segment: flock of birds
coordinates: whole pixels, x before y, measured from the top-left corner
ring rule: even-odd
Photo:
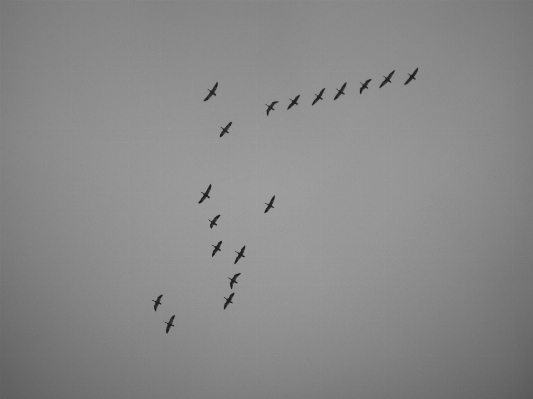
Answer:
[[[208,100],[213,96],[216,96],[216,92],[218,85],[217,81],[212,89],[207,89],[210,93],[205,97],[204,102]],[[378,88],[382,87],[388,83],[392,83],[391,79],[396,70],[394,70],[386,76]],[[209,184],[207,189],[202,196],[198,203],[201,204],[205,199],[210,198],[209,194],[213,185]],[[315,94],[315,98],[312,103],[314,106],[319,100],[323,100],[323,95],[326,88],[322,88],[318,94]],[[237,279],[242,273],[237,273],[232,276],[227,278],[230,280],[230,289],[233,290],[233,285],[237,283]],[[236,264],[240,259],[245,257],[244,253],[246,246],[243,246],[240,251],[234,251],[238,254],[233,264]],[[265,104],[267,108],[266,112],[268,117],[270,111],[275,111],[274,106],[280,101],[274,101],[269,104]],[[417,80],[415,77],[418,71],[417,67],[412,74],[408,73],[409,77],[403,85],[406,85],[413,80]],[[335,101],[344,93],[347,83],[346,81],[337,92],[334,98]],[[368,79],[364,82],[360,82],[360,95],[368,86],[372,79]],[[222,241],[219,241],[216,245],[212,245],[214,248],[212,252],[212,258],[217,252],[221,250]],[[265,203],[267,206],[264,212],[265,214],[272,208],[274,208],[273,204],[275,199],[275,194],[271,199],[269,203]],[[292,100],[287,109],[288,110],[299,103],[300,94],[293,99],[289,99]],[[226,301],[224,304],[224,310],[231,303],[235,293],[233,291],[228,298],[224,297]],[[217,226],[217,222],[221,215],[214,216],[213,220],[208,219],[210,223],[210,228]],[[159,295],[156,300],[152,300],[154,303],[155,312],[161,304],[161,299],[163,295]],[[172,326],[175,316],[174,314],[167,323],[166,331],[167,335]],[[229,132],[228,130],[232,124],[230,121],[225,127],[221,127],[222,131],[220,137]]]

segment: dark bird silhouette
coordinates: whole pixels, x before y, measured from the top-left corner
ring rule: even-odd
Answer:
[[[344,90],[347,84],[347,82],[346,81],[340,89],[335,89],[337,90],[337,94],[335,95],[334,100],[335,100],[341,95],[345,95]]]
[[[275,104],[279,102],[277,101],[273,101],[270,105],[266,104],[265,104],[268,108],[266,112],[268,117],[270,111],[273,110],[275,110],[274,107]]]
[[[238,255],[235,260],[234,264],[236,264],[241,257],[245,258],[244,254],[245,246],[243,246],[240,252],[235,251]]]
[[[216,96],[216,94],[215,92],[217,88],[218,84],[218,82],[216,82],[213,88],[214,89],[209,90],[208,88],[209,93],[205,99],[204,98],[204,102],[208,100],[212,96]]]
[[[215,248],[214,249],[212,252],[212,257],[219,251],[221,251],[220,247],[222,243],[222,241],[219,241],[217,245],[211,245]]]
[[[291,108],[292,106],[297,105],[298,105],[298,102],[297,102],[300,96],[301,95],[297,95],[294,99],[291,99],[291,103],[288,107],[287,110]]]
[[[167,335],[169,331],[172,326],[175,326],[172,323],[175,317],[175,315],[174,315],[170,318],[169,322],[165,322],[167,325],[166,330]]]
[[[265,213],[266,213],[271,209],[269,208],[274,208],[273,205],[274,200],[275,198],[275,194],[270,201],[270,203],[266,203],[264,204],[268,206],[267,207],[264,212]]]
[[[229,298],[224,297],[225,300],[226,298],[226,301],[224,305],[224,309],[226,309],[226,307],[227,307],[229,303],[233,303],[232,300],[232,299],[234,295],[234,293],[231,293],[230,297],[229,295]]]
[[[203,195],[199,202],[200,205],[206,198],[210,198],[209,195],[209,193],[211,189],[211,183],[205,193],[203,191],[202,193]]]
[[[403,84],[406,85],[412,80],[416,80],[415,75],[416,75],[418,71],[418,66],[412,74],[409,74],[408,72],[409,77],[405,83]]]
[[[386,76],[383,76],[385,79],[381,84],[379,87],[379,88],[383,87],[386,83],[391,83],[391,78],[393,75],[395,71],[394,69],[389,75],[385,77]]]
[[[212,220],[207,219],[211,222],[210,225],[211,230],[213,226],[217,226],[217,225],[216,221],[219,219],[220,215],[218,215]]]
[[[232,122],[230,122],[225,126],[227,127],[220,127],[222,130],[221,134],[220,132],[220,137],[221,137],[226,133],[230,134],[229,133],[228,130],[229,128],[232,124]]]
[[[318,95],[316,93],[315,95],[316,97],[312,103],[313,106],[318,100],[323,100],[322,96],[325,90],[325,88],[323,88]]]
[[[237,284],[237,280],[236,282],[237,277],[242,273],[238,273],[234,275],[233,278],[228,277],[229,280],[230,278],[230,289],[234,288],[233,287],[233,284]]]
[[[157,298],[157,300],[151,300],[156,303],[154,305],[154,310],[157,311],[158,306],[161,305],[161,299],[163,295],[159,295]]]
[[[368,89],[368,85],[371,80],[372,79],[367,79],[364,83],[360,82],[361,86],[362,85],[360,89],[360,93],[361,95],[364,90],[364,89]]]

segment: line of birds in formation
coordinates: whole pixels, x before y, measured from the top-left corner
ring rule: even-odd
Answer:
[[[209,93],[205,98],[204,102],[208,100],[213,96],[216,96],[216,92],[218,85],[217,81],[212,89],[208,89]],[[378,88],[382,87],[388,83],[392,83],[391,79],[396,70],[394,70],[386,76]],[[335,89],[338,90],[333,100],[337,100],[340,96],[345,94],[344,91],[348,82],[345,82],[340,89]],[[233,285],[237,283],[237,279],[242,273],[237,273],[232,277],[227,277],[230,281],[230,289],[233,289]],[[323,100],[323,96],[325,89],[324,87],[318,94],[315,94],[315,98],[312,103],[314,106],[319,100]],[[203,195],[199,202],[200,205],[206,198],[210,198],[209,195],[212,185],[210,184],[205,192],[202,192]],[[267,108],[266,112],[268,117],[270,111],[276,110],[273,107],[280,101],[274,101],[269,104],[265,104]],[[368,79],[364,82],[360,82],[360,95],[368,86],[372,79]],[[405,85],[416,79],[415,77],[418,71],[418,66],[411,75],[408,73],[409,77],[404,84]],[[240,252],[236,251],[237,255],[234,264],[238,262],[241,257],[245,258],[244,253],[246,246],[243,246]],[[273,207],[273,203],[275,199],[275,194],[269,202],[264,204],[268,206],[263,213],[267,213]],[[222,243],[220,240],[216,245],[212,245],[214,248],[212,252],[212,258],[219,251]],[[155,302],[153,310],[157,311],[158,306],[161,305],[161,299],[163,295],[159,295],[156,300],[151,300]],[[216,223],[221,215],[216,215],[213,220],[208,219],[210,223],[210,229],[218,225]],[[297,95],[288,106],[287,110],[298,104],[300,95]],[[167,335],[172,326],[175,316],[174,314],[167,323],[166,331]],[[233,291],[228,298],[224,297],[226,301],[224,305],[224,310],[232,301],[234,295]],[[228,130],[232,124],[230,121],[225,127],[221,127],[222,131],[220,137],[229,132]]]
[[[396,70],[394,70],[388,74],[390,75],[385,76],[379,88],[383,87],[387,83],[392,83],[391,79]],[[216,96],[216,92],[218,85],[217,81],[212,89],[208,89],[209,93],[204,100],[204,102],[208,100],[213,96]],[[348,82],[345,82],[340,89],[335,89],[338,90],[333,100],[337,100],[341,95],[345,95],[344,91]],[[323,100],[323,95],[325,91],[325,87],[317,94],[315,94],[315,98],[312,103],[314,106],[319,100]],[[266,113],[268,117],[270,111],[276,110],[273,107],[280,101],[273,101],[269,104],[265,104],[267,107]],[[220,137],[223,137],[226,133],[230,134],[228,130],[232,124],[230,121],[225,127],[221,127]],[[418,71],[418,66],[411,75],[408,72],[409,78],[405,81],[404,85],[406,85],[412,80],[416,80],[415,77]],[[368,79],[364,82],[360,82],[361,85],[360,90],[360,95],[367,88],[372,79]],[[287,110],[298,104],[298,101],[301,95],[297,95],[294,99],[289,99],[292,101],[287,108]]]

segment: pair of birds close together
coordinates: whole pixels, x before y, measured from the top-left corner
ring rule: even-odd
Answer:
[[[175,317],[175,315],[173,315],[168,322],[164,322],[167,324],[166,331],[167,335],[172,326],[175,326],[172,324]],[[161,299],[163,295],[159,295],[156,300],[151,300],[156,303],[154,305],[154,310],[157,311],[158,306],[161,305]]]

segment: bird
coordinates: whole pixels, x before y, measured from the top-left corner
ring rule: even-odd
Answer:
[[[157,311],[158,306],[161,305],[161,299],[163,295],[159,295],[157,298],[157,300],[151,300],[156,303],[154,305],[154,310]]]
[[[387,83],[391,83],[391,80],[390,80],[395,71],[394,69],[389,75],[385,77],[386,76],[382,76],[386,79],[381,83],[382,84],[378,87],[381,88],[383,86]]]
[[[237,277],[242,273],[238,273],[234,275],[233,278],[228,277],[229,280],[230,278],[230,290],[231,288],[232,290],[234,282],[236,284],[237,284],[237,280],[236,282]]]
[[[232,122],[230,122],[225,126],[227,127],[220,127],[222,130],[221,134],[220,132],[220,137],[221,137],[226,133],[230,134],[229,133],[228,130],[229,128],[232,124]]]
[[[335,95],[334,100],[335,100],[341,95],[345,95],[344,90],[347,84],[347,82],[345,82],[341,88],[342,89],[335,89],[337,90],[337,94]]]
[[[218,84],[218,82],[216,82],[213,88],[214,89],[209,90],[208,88],[209,93],[205,99],[204,98],[204,102],[208,100],[211,96],[216,96],[216,94],[215,92],[217,88]]]
[[[212,220],[207,219],[212,223],[210,223],[210,227],[212,230],[213,226],[217,226],[216,220],[217,221],[219,219],[220,215],[218,215]]]
[[[203,195],[199,202],[200,205],[206,198],[210,198],[209,195],[209,193],[211,189],[211,183],[205,193],[203,191],[202,193]]]
[[[270,105],[266,104],[265,104],[268,108],[266,112],[268,117],[270,111],[273,110],[275,110],[274,107],[275,104],[279,102],[277,101],[273,101]]]
[[[174,319],[175,315],[174,315],[170,318],[169,322],[165,322],[167,325],[166,330],[167,335],[169,331],[172,326],[175,326],[172,323]]]
[[[235,260],[234,264],[236,264],[241,257],[245,258],[244,254],[245,246],[243,246],[240,252],[235,251],[238,255]]]
[[[288,107],[287,110],[291,108],[292,106],[297,105],[298,105],[298,102],[297,102],[300,96],[301,95],[297,95],[294,99],[291,99],[291,103]]]
[[[229,303],[233,303],[232,300],[232,299],[234,295],[234,293],[230,293],[232,294],[227,298],[225,297],[223,298],[227,300],[226,301],[224,305],[224,309],[226,309],[226,307],[227,307]]]
[[[316,97],[312,103],[313,106],[318,100],[323,100],[322,96],[325,90],[325,88],[323,88],[318,95],[316,93],[315,95]]]
[[[267,207],[264,212],[265,213],[266,213],[271,209],[269,208],[274,208],[273,205],[274,200],[275,198],[275,194],[270,201],[270,203],[266,203],[264,204],[268,206]]]
[[[372,79],[367,79],[364,83],[360,82],[361,86],[362,85],[360,89],[360,93],[361,95],[364,90],[364,89],[368,89],[368,85],[369,83]]]
[[[416,75],[418,71],[418,66],[412,74],[409,74],[408,72],[409,77],[405,83],[403,84],[406,85],[412,80],[416,80],[415,75]]]
[[[220,247],[222,243],[222,241],[219,241],[217,245],[211,245],[215,248],[214,249],[212,252],[212,257],[219,251],[221,251]]]

